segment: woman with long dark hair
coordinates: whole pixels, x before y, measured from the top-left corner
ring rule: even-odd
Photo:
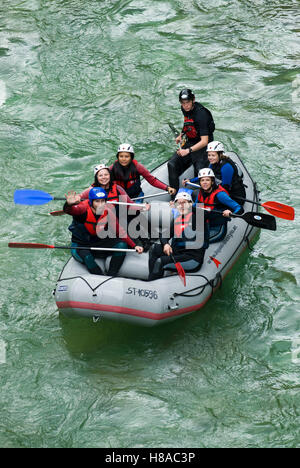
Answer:
[[[94,167],[94,180],[90,187],[82,192],[80,195],[81,199],[88,199],[90,190],[95,187],[103,188],[106,192],[109,200],[114,201],[112,200],[118,201],[120,196],[122,196],[122,201],[129,203],[134,203],[133,202],[122,187],[113,181],[111,173],[110,168],[104,164],[100,164]]]
[[[209,168],[213,170],[215,177],[218,182],[228,193],[232,199],[237,201],[239,204],[243,205],[246,196],[245,187],[243,183],[243,179],[238,167],[232,159],[224,154],[224,147],[222,143],[218,141],[211,141],[207,147],[207,152],[209,164]],[[198,178],[195,178],[190,180],[186,179],[182,181],[183,187],[189,182],[197,182]]]
[[[142,164],[137,162],[134,158],[134,150],[132,146],[126,143],[119,146],[117,154],[117,159],[114,164],[110,168],[113,179],[117,185],[122,186],[130,198],[141,197],[145,194],[141,191],[141,176],[145,178],[151,185],[159,189],[167,191],[172,195],[176,193],[176,190],[170,187],[153,176]]]

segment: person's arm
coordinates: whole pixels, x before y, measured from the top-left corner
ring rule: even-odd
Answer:
[[[86,202],[81,202],[81,198],[80,195],[73,191],[70,191],[65,195],[66,199],[63,209],[64,212],[71,215],[72,216],[82,216],[85,212],[86,214]]]
[[[234,214],[242,214],[244,211],[242,207],[235,201],[228,196],[226,192],[219,192],[216,196],[216,197],[220,203],[228,207],[230,212]],[[224,210],[227,211],[229,210]]]
[[[164,249],[166,245],[171,245],[171,240],[174,236],[174,222],[175,218],[179,215],[179,213],[176,209],[172,209],[173,218],[170,226],[170,230],[169,237],[160,237],[159,239],[161,244],[163,248]]]
[[[234,173],[234,170],[230,163],[228,163],[223,166],[222,165],[221,171],[222,187],[228,190],[231,186]]]
[[[89,193],[91,189],[93,186],[91,185],[90,187],[86,189],[81,193],[80,194],[81,200],[83,200],[88,199],[89,195]]]
[[[185,151],[191,152],[190,149],[193,152],[198,151],[207,146],[209,141],[209,136],[207,135],[202,135],[200,141],[193,145],[188,149]]]
[[[137,163],[136,168],[140,175],[146,179],[149,184],[159,189],[168,191],[168,185],[162,182],[151,174],[141,163]]]
[[[123,240],[127,243],[129,247],[134,248],[136,247],[136,243],[130,238],[125,230],[119,222],[114,212],[111,208],[107,208],[108,214],[108,221],[111,226],[115,226],[116,228],[116,233],[117,237]]]

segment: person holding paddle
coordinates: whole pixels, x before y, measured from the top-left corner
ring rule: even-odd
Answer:
[[[167,191],[172,195],[176,193],[175,189],[162,182],[152,175],[142,164],[137,162],[134,158],[134,148],[129,144],[125,143],[118,146],[117,159],[114,164],[110,166],[111,173],[116,184],[124,188],[124,189],[130,198],[141,197],[144,195],[141,188],[141,177],[145,178],[149,184],[159,189]]]
[[[168,162],[169,184],[178,191],[179,185],[179,177],[190,165],[194,165],[195,175],[203,168],[208,166],[206,148],[208,143],[213,140],[213,134],[215,126],[211,112],[201,104],[195,101],[195,96],[190,89],[183,89],[179,95],[179,101],[181,105],[181,110],[184,116],[184,123],[182,131],[176,138],[176,143],[180,146]]]
[[[191,195],[186,191],[181,189],[176,196],[173,212],[174,220],[171,229],[171,234],[170,238],[164,238],[160,239],[160,244],[154,244],[149,253],[149,281],[162,277],[165,269],[169,269],[173,270],[175,266],[180,275],[186,271],[192,272],[200,269],[204,259],[205,250],[208,246],[208,232],[206,223],[201,224],[204,230],[204,236],[201,236],[201,246],[197,238],[197,215],[196,208],[193,208],[193,201]],[[201,215],[200,220],[205,219]]]
[[[93,251],[89,249],[75,249],[80,246],[91,247],[99,247],[124,249],[127,245],[136,250],[140,255],[143,251],[143,247],[137,245],[127,234],[119,223],[114,213],[112,206],[107,206],[107,193],[103,188],[95,187],[89,191],[89,196],[88,200],[81,202],[81,196],[73,191],[69,192],[66,196],[66,202],[63,208],[65,212],[73,217],[73,221],[69,228],[72,234],[72,254],[75,259],[81,263],[85,264],[90,273],[100,275],[104,273],[95,261],[96,256],[103,257],[109,256],[109,252],[105,252]],[[115,252],[112,256],[107,274],[114,277],[118,272],[125,258],[124,252]]]
[[[213,171],[216,179],[224,189],[226,189],[231,198],[241,204],[244,204],[246,194],[242,176],[240,173],[238,168],[234,161],[224,154],[224,147],[222,143],[218,141],[211,141],[207,147],[207,151],[209,166]],[[198,182],[198,177],[190,180],[185,178],[182,182],[182,185],[185,186],[189,184],[189,182]]]
[[[212,230],[223,225],[226,227],[227,222],[232,215],[241,215],[244,213],[244,209],[235,200],[231,199],[227,191],[220,185],[216,183],[214,172],[209,168],[200,169],[198,176],[200,185],[200,188],[196,202],[204,205],[204,209],[209,213],[208,217],[209,229]],[[222,239],[226,234],[226,230],[225,228],[222,234]]]

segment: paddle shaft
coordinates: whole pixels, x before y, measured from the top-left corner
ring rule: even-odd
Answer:
[[[131,200],[136,201],[142,199],[146,199],[158,196],[167,195],[168,195],[168,192],[164,191],[165,192],[160,192],[150,195],[143,196],[141,197],[134,198]]]
[[[135,198],[131,199],[134,201],[140,200],[140,199],[156,197],[169,194],[166,192],[160,192],[153,194]],[[50,212],[51,217],[52,216],[60,216],[66,214],[64,211],[60,210],[58,211],[56,211]],[[138,206],[142,207],[146,205],[144,204],[136,204],[128,203],[128,205]],[[113,204],[115,202],[109,202]],[[122,202],[118,202],[119,205]],[[117,203],[116,201],[115,203]]]
[[[254,204],[262,207],[272,215],[282,219],[291,220],[293,220],[295,215],[293,207],[278,202],[270,201],[269,201],[262,203],[252,200],[237,196],[235,196],[235,200],[236,199]],[[188,182],[187,185],[190,185],[196,188],[201,188],[200,185],[194,183]]]
[[[21,248],[42,249],[65,249],[69,250],[74,249],[84,250],[101,251],[125,252],[136,252],[135,249],[127,249],[109,248],[105,248],[86,246],[78,246],[74,247],[70,246],[60,246],[44,244],[36,243],[14,243],[10,242],[7,247],[14,248]]]

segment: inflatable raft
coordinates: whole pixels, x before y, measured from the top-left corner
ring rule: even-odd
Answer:
[[[54,293],[57,306],[60,312],[67,316],[91,317],[94,321],[105,319],[129,322],[146,326],[152,326],[182,317],[202,308],[212,295],[215,289],[222,285],[222,280],[258,232],[258,228],[248,224],[243,219],[233,218],[227,224],[227,232],[223,240],[211,243],[206,251],[201,269],[193,273],[186,273],[186,287],[176,272],[166,271],[164,277],[153,281],[145,281],[148,277],[148,252],[139,255],[135,253],[128,253],[117,277],[91,275],[85,267],[71,257],[63,269],[58,279]],[[246,190],[246,198],[255,202],[259,201],[257,188],[245,166],[236,153],[228,152],[229,157],[236,162],[243,175],[243,179]],[[169,207],[169,196],[167,193],[157,200],[151,198],[151,210],[155,207],[162,207],[162,212]],[[168,184],[167,162],[152,171],[154,176]],[[151,195],[158,191],[144,180],[141,185],[145,195]],[[256,206],[249,201],[244,204],[245,211],[257,211]],[[193,168],[189,168],[181,177],[193,178]],[[105,260],[96,260],[102,268],[108,265],[110,257]]]

